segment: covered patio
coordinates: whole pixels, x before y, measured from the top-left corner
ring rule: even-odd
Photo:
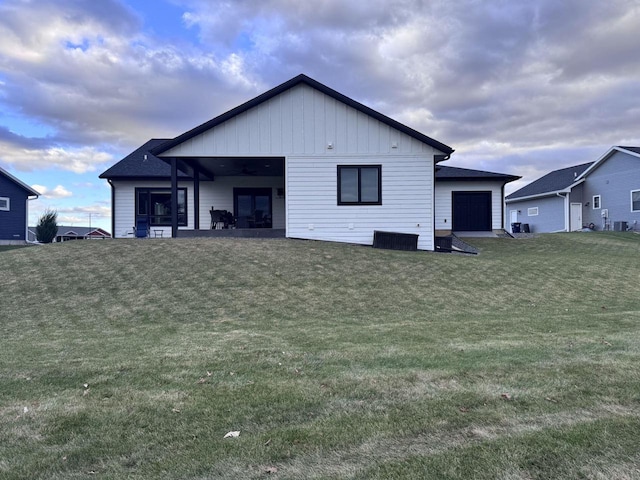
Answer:
[[[284,237],[285,210],[284,205],[284,157],[159,157],[171,166],[171,237],[201,236],[226,237]],[[178,183],[184,183],[183,177],[179,177],[178,171],[193,179],[193,229],[180,228],[179,218],[182,207],[178,203]],[[232,220],[222,220],[226,212]]]

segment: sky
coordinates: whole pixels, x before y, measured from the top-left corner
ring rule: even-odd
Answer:
[[[302,73],[455,149],[447,165],[518,175],[523,179],[507,185],[506,194],[554,169],[596,160],[613,145],[640,146],[640,0],[66,0],[0,0],[0,166],[41,193],[40,199],[30,202],[30,225],[48,208],[58,211],[58,224],[100,227],[110,231],[110,186],[97,176],[150,138],[172,138]]]

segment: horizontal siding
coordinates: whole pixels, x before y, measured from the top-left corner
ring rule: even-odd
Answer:
[[[113,181],[112,184],[115,190],[114,199],[115,221],[113,236],[115,238],[130,238],[135,226],[135,188],[170,188],[170,182],[154,181],[142,181],[138,182],[120,181]],[[188,226],[179,228],[193,229],[193,220],[193,212],[194,208],[193,199],[193,187],[192,182],[178,182],[178,188],[187,188],[187,204]],[[171,237],[171,227],[152,227],[152,237],[157,229],[158,236],[161,232],[164,237]]]
[[[333,156],[369,154],[389,154],[398,155],[431,153],[433,148],[307,85],[301,84],[265,102],[165,152],[162,156],[266,156],[311,155]],[[329,142],[333,145],[332,149],[327,148]]]
[[[219,210],[227,210],[233,212],[234,208],[233,201],[233,188],[246,188],[250,187],[259,188],[272,188],[272,208],[273,228],[280,229],[285,229],[285,202],[284,197],[277,197],[277,188],[284,188],[284,179],[281,177],[261,177],[239,176],[237,177],[217,177],[214,182],[201,182],[200,187],[200,229],[208,229],[210,226],[210,215],[209,210],[213,207]]]
[[[200,206],[199,219],[200,229],[210,229],[210,215],[209,211],[213,206],[217,209],[233,211],[233,187],[259,187],[272,188],[273,228],[285,228],[284,198],[276,195],[276,189],[284,187],[284,179],[280,177],[219,177],[213,182],[200,182]],[[135,224],[135,188],[170,188],[170,182],[132,182],[114,181],[115,195],[115,212],[116,216],[114,238],[130,238]],[[179,182],[179,188],[187,188],[187,203],[188,225],[179,229],[194,229],[194,214],[193,182]],[[155,235],[155,229],[165,237],[171,237],[171,227],[153,227],[151,234]]]
[[[551,196],[538,199],[510,203],[506,205],[505,220],[510,232],[511,211],[518,211],[518,222],[528,224],[532,233],[545,233],[561,231],[565,229],[565,199],[557,196]],[[528,209],[538,207],[538,215],[528,216]]]
[[[636,230],[640,229],[640,212],[631,212],[631,190],[640,190],[640,158],[621,152],[616,152],[589,175],[584,183],[583,204],[589,201],[589,206],[583,206],[583,224],[594,223],[599,229],[604,227],[604,220],[601,215],[601,210],[607,208],[609,215],[609,226],[612,230],[615,221],[625,221]],[[601,195],[601,209],[596,209],[592,205],[594,195]]]
[[[314,158],[302,157],[291,157],[286,160],[287,237],[366,244],[372,244],[374,230],[419,234],[419,249],[433,250],[433,224],[432,220],[433,190],[433,152],[423,156],[348,156],[324,159],[320,161]],[[382,165],[382,205],[368,206],[337,206],[337,165],[368,165]]]
[[[437,181],[435,185],[435,220],[436,230],[451,230],[452,226],[452,191],[491,191],[492,203],[492,229],[502,229],[502,207],[503,203],[502,188],[502,182],[482,181],[472,181],[447,182]]]
[[[28,196],[23,188],[19,186],[12,180],[0,174],[0,197],[5,197],[9,198],[9,211],[0,210],[0,240],[17,241],[25,241],[27,215],[27,200]]]

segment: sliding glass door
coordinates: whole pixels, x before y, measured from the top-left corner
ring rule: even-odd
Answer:
[[[237,222],[236,224],[237,228],[272,228],[272,188],[234,188],[234,212]]]

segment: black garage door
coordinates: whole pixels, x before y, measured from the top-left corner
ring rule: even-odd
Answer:
[[[460,191],[452,192],[452,217],[453,231],[491,231],[491,192],[477,191],[472,192]]]

